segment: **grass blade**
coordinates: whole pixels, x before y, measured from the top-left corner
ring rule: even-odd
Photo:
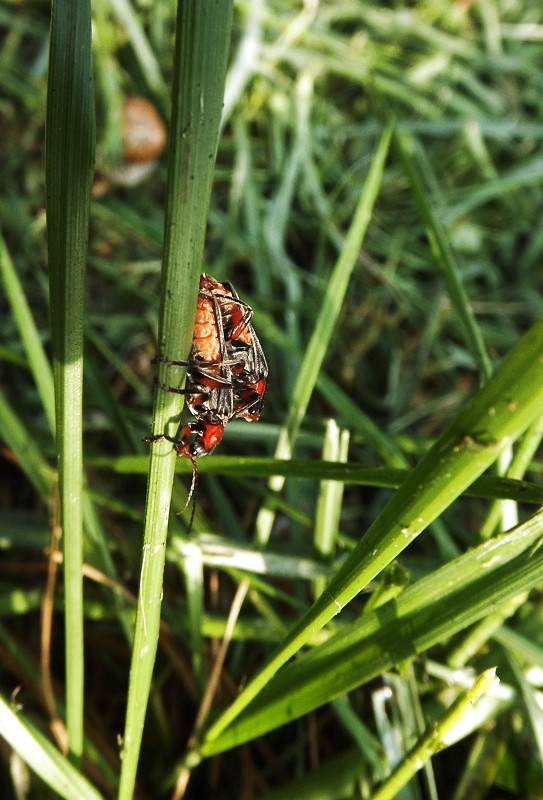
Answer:
[[[40,731],[23,718],[21,714],[16,714],[0,696],[0,734],[28,765],[61,797],[71,800],[76,797],[80,800],[101,800],[102,796],[60,753],[43,735]]]
[[[91,34],[90,1],[84,0],[75,4],[70,0],[55,0],[52,10],[46,130],[46,162],[47,218],[51,316],[55,390],[57,447],[64,549],[66,659],[67,722],[70,752],[75,761],[80,761],[83,747],[83,601],[82,578],[82,396],[84,288],[94,151],[94,112],[92,87]]]
[[[417,150],[414,142],[407,134],[395,128],[393,142],[409,182],[434,255],[443,275],[454,307],[464,331],[465,339],[482,376],[486,379],[490,376],[492,369],[482,336],[470,306],[451,247],[437,214],[432,205],[417,165]]]
[[[232,6],[230,2],[216,3],[211,0],[191,0],[179,3],[175,52],[172,112],[158,345],[159,352],[177,360],[186,359],[191,344],[199,276],[201,270],[207,218],[218,138],[230,37]],[[140,585],[132,655],[119,794],[119,800],[132,798],[158,639],[166,539],[171,494],[177,457],[169,442],[158,442],[151,447]],[[153,434],[176,433],[182,404],[181,395],[156,391],[153,413]],[[185,369],[161,364],[159,369],[161,381],[169,384],[182,385]]]
[[[13,312],[29,363],[51,431],[55,431],[54,385],[52,373],[41,340],[22,287],[2,235],[0,234],[0,269],[8,298]]]
[[[0,390],[0,429],[2,433],[2,439],[11,450],[18,464],[33,485],[40,496],[45,499],[48,497],[57,477],[55,472],[44,459],[39,449],[29,434],[28,428],[24,425],[10,405],[3,391]]]
[[[309,651],[290,664],[267,685],[265,690],[218,739],[205,741],[201,752],[206,756],[228,749],[287,723],[347,692],[351,691],[399,663],[414,656],[484,617],[493,606],[532,588],[538,582],[543,558],[537,546],[541,539],[543,528],[543,516],[540,512],[527,522],[508,534],[481,545],[407,588],[401,595],[370,613],[360,617],[324,643]]]
[[[402,484],[408,474],[406,470],[378,467],[369,467],[356,463],[342,463],[296,459],[285,461],[269,458],[213,455],[213,459],[203,460],[199,466],[199,474],[216,475],[227,475],[231,477],[269,477],[276,474],[292,479],[333,480],[352,485],[372,486],[396,489]],[[543,504],[543,487],[533,482],[523,480],[490,476],[481,476],[462,492],[468,496],[489,499],[510,499],[520,502]],[[122,456],[117,458],[105,457],[97,457],[88,461],[95,468],[128,474],[144,474],[147,470],[147,460],[139,456]],[[177,471],[189,474],[192,466],[185,460],[181,459],[176,462]]]
[[[479,676],[471,689],[464,692],[447,712],[426,734],[422,739],[406,756],[402,762],[388,779],[373,795],[374,800],[393,800],[409,780],[424,764],[427,760],[446,746],[446,737],[455,726],[469,714],[473,706],[481,697],[498,683],[494,669],[488,669]]]
[[[331,481],[323,480],[321,484],[316,509],[314,533],[314,543],[315,549],[324,563],[331,562],[334,553],[339,526],[344,487],[342,481]],[[333,420],[328,420],[323,448],[323,457],[331,461],[343,462],[347,461],[349,441],[349,431],[341,430]],[[313,591],[315,598],[319,596],[325,588],[326,582],[322,576],[314,581]]]
[[[370,170],[341,253],[332,272],[315,324],[314,329],[298,373],[285,423],[281,430],[275,452],[276,458],[287,459],[291,456],[295,439],[304,416],[342,306],[350,277],[356,263],[379,188],[390,143],[392,132],[392,128],[386,128],[379,142],[371,164]],[[257,521],[257,539],[260,544],[264,544],[268,541],[273,522],[274,512],[264,507],[260,512]],[[277,492],[282,488],[284,481],[282,477],[278,476],[270,481],[270,489]]]

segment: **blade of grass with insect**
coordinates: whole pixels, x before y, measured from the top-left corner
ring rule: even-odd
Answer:
[[[46,123],[46,174],[48,246],[51,318],[56,412],[56,429],[64,552],[67,722],[70,753],[75,762],[80,762],[83,745],[83,703],[84,681],[82,557],[83,542],[82,527],[82,393],[84,286],[94,154],[94,111],[92,85],[91,26],[90,1],[86,0],[75,4],[67,0],[55,0],[52,9]]]
[[[397,492],[363,537],[323,594],[289,634],[278,649],[231,705],[211,727],[204,739],[204,752],[208,751],[214,741],[262,690],[283,664],[303,646],[311,635],[322,627],[414,540],[471,482],[493,463],[503,449],[512,444],[541,413],[543,406],[543,318],[530,329],[504,360],[489,381],[465,406],[418,465],[407,477]]]
[[[392,135],[392,128],[386,128],[376,148],[365,184],[341,253],[332,272],[322,301],[313,332],[297,376],[285,422],[280,432],[275,454],[276,459],[289,459],[292,453],[295,439],[304,416],[342,306],[350,277],[355,266],[378,192]],[[275,513],[264,506],[259,513],[256,525],[258,544],[265,544],[269,538]],[[276,492],[280,491],[284,483],[284,479],[279,476],[270,480],[269,488]]]
[[[186,359],[190,350],[218,137],[232,18],[232,2],[215,3],[210,0],[192,0],[179,4],[175,48],[169,159],[158,341],[159,352],[175,360]],[[177,456],[170,443],[164,440],[151,445],[141,572],[128,695],[119,795],[119,800],[132,798],[158,639],[164,562],[171,494]],[[152,433],[176,435],[183,400],[178,394],[155,391]],[[159,365],[159,377],[162,382],[178,386],[184,381],[185,368]]]

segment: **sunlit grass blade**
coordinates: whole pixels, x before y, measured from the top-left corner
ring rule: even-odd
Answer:
[[[316,511],[314,531],[314,543],[316,551],[325,562],[331,561],[334,551],[339,525],[344,488],[344,484],[340,481],[325,481],[321,482]],[[349,438],[349,432],[345,430],[340,430],[334,420],[328,420],[323,448],[323,457],[330,461],[346,462],[348,456]],[[314,581],[313,592],[315,597],[320,596],[327,582],[322,576]]]
[[[92,88],[91,29],[90,1],[86,0],[74,4],[69,0],[54,0],[52,11],[46,125],[46,165],[47,221],[51,314],[55,390],[57,446],[64,553],[66,660],[67,722],[70,752],[75,761],[80,761],[83,747],[83,700],[84,686],[82,554],[82,494],[83,490],[82,457],[82,396],[84,287],[94,153],[94,102]]]
[[[450,733],[465,717],[471,713],[473,707],[482,696],[493,688],[498,682],[494,668],[487,670],[478,677],[472,688],[464,692],[453,705],[431,728],[421,740],[412,749],[386,782],[373,794],[373,800],[393,800],[409,780],[425,763],[431,757],[445,747],[447,738]]]
[[[0,696],[0,734],[13,749],[43,780],[55,793],[67,800],[102,800],[102,796],[69,762],[51,743],[44,735],[19,713],[15,713],[5,701]]]
[[[408,476],[390,502],[364,535],[360,542],[319,599],[294,628],[276,652],[208,732],[206,743],[212,742],[266,685],[279,668],[304,645],[310,635],[323,626],[396,557],[474,480],[495,461],[501,451],[515,441],[540,414],[543,407],[543,318],[523,338],[504,360],[486,385],[471,400],[439,438],[429,452]]]
[[[537,584],[543,562],[543,554],[535,546],[543,536],[543,513],[539,512],[533,518],[510,533],[478,547],[404,590],[401,595],[370,613],[359,618],[321,645],[312,649],[284,668],[234,722],[215,739],[205,740],[200,752],[205,756],[227,749],[282,725],[365,683],[381,673],[425,650],[482,618],[495,603],[502,603]]]
[[[542,436],[540,419],[536,419],[528,429],[525,434],[522,440],[517,446],[513,454],[510,462],[505,472],[507,478],[521,479],[530,465],[540,445]],[[480,532],[480,538],[485,539],[491,536],[497,528],[500,522],[502,514],[502,510],[501,503],[497,502],[491,506]]]
[[[191,0],[179,4],[175,47],[170,142],[158,343],[160,353],[176,360],[186,360],[191,344],[199,276],[201,272],[207,219],[224,93],[224,86],[232,17],[232,5],[229,0],[218,5],[210,0]],[[151,445],[141,572],[128,695],[119,796],[119,800],[128,800],[132,798],[158,639],[165,551],[171,495],[177,455],[169,442],[158,442]],[[183,400],[179,394],[155,391],[152,432],[159,435],[166,432],[175,436]],[[165,383],[178,386],[184,381],[185,368],[159,366],[159,377]]]
[[[199,689],[202,694],[205,687],[205,675],[203,631],[204,603],[205,590],[204,583],[204,561],[201,548],[197,543],[185,542],[182,548],[182,555],[180,559],[180,567],[183,573],[186,587],[191,648],[191,656],[194,672]]]
[[[448,657],[448,663],[451,667],[459,669],[469,662],[486,644],[491,637],[496,635],[502,628],[507,619],[513,617],[516,612],[527,600],[527,591],[509,599],[503,604],[487,613],[483,619],[471,628],[467,633],[457,644]]]

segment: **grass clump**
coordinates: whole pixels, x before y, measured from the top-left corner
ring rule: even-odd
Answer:
[[[50,106],[65,82],[47,64],[49,9],[34,4],[1,6],[0,268],[3,283],[0,406],[2,453],[0,676],[0,733],[31,772],[32,789],[68,797],[317,797],[394,797],[402,789],[415,797],[536,796],[540,785],[541,540],[540,429],[543,400],[539,209],[542,201],[540,4],[362,3],[241,3],[221,18],[208,3],[181,3],[178,21],[172,8],[116,3],[92,5],[93,87],[75,89],[96,107],[96,162],[92,190],[80,143],[54,151],[57,119],[69,126],[75,106]],[[153,391],[155,353],[187,358],[199,272],[230,281],[254,310],[253,321],[271,369],[265,411],[259,424],[232,421],[217,452],[201,461],[193,530],[182,514],[192,467],[164,442],[149,449],[142,437],[177,428],[183,398]],[[169,127],[169,146],[132,185],[133,165],[122,162],[122,107],[128,96],[145,96]],[[3,796],[16,796],[7,768],[0,773]],[[180,382],[184,371],[161,366],[161,380]],[[94,140],[90,113],[77,128]],[[68,246],[75,241],[79,262],[77,273]],[[43,165],[45,108],[48,176]],[[20,709],[8,703],[18,685]]]

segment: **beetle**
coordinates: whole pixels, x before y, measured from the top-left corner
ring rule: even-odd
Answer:
[[[146,442],[153,442],[166,440],[172,443],[177,455],[186,457],[193,461],[193,459],[209,454],[215,448],[222,438],[224,431],[224,425],[221,423],[213,423],[196,420],[188,423],[181,428],[180,438],[176,439],[165,434],[161,434],[144,438]]]
[[[251,307],[242,301],[231,283],[225,282],[214,289],[213,295],[219,304],[222,321],[227,359],[226,360],[230,367],[234,386],[234,407],[232,418],[240,417],[250,421],[258,420],[262,411],[268,378],[268,368],[264,353],[251,322],[253,312]]]
[[[221,283],[205,273],[200,276],[199,289],[191,349],[188,361],[177,361],[160,354],[153,359],[154,363],[187,367],[186,386],[181,389],[155,379],[156,385],[163,390],[186,395],[188,407],[195,419],[183,426],[177,439],[165,434],[144,437],[147,442],[166,440],[171,442],[178,456],[184,456],[192,462],[193,476],[186,503],[179,513],[184,511],[194,494],[198,473],[196,459],[211,453],[222,439],[225,425],[233,418],[242,418],[248,421],[258,421],[262,411],[268,376],[268,367],[262,348],[251,323],[253,309],[241,299],[230,282]],[[192,516],[188,528],[192,527]]]
[[[165,438],[172,442],[178,454],[193,458],[204,456],[212,452],[222,438],[224,427],[231,419],[242,418],[248,421],[257,421],[261,414],[267,385],[268,367],[262,348],[251,323],[253,309],[241,299],[230,282],[217,282],[212,276],[201,274],[192,344],[188,361],[176,361],[159,354],[153,361],[187,368],[186,388],[180,389],[157,380],[157,385],[163,390],[186,395],[188,408],[196,419],[184,426],[178,440],[162,435],[147,437],[146,441],[158,441]]]

